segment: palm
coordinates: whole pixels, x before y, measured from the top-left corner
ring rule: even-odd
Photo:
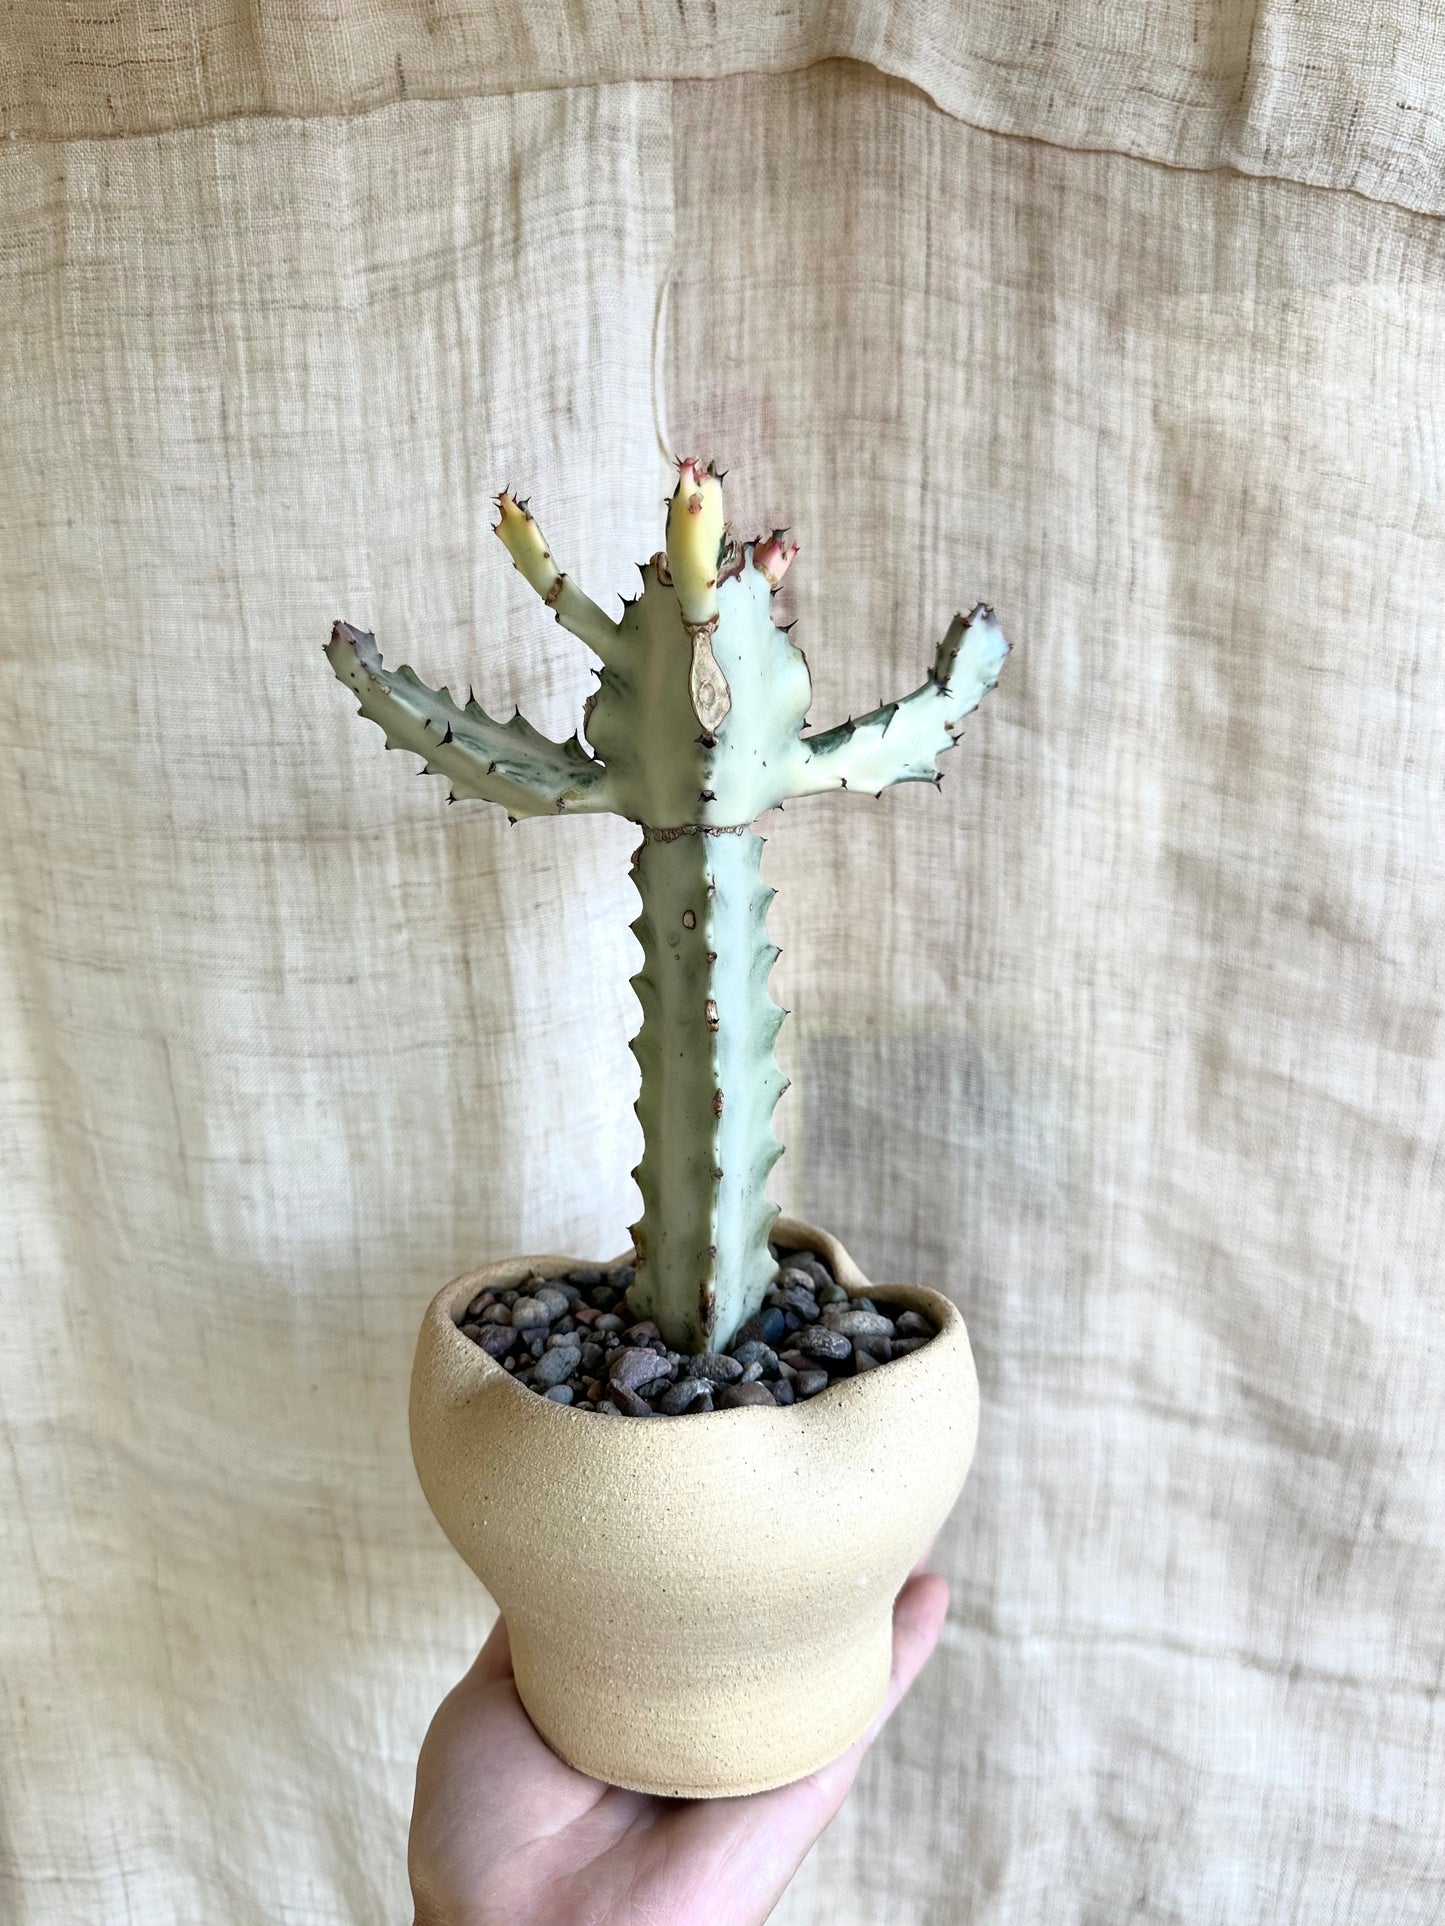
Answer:
[[[938,1576],[914,1574],[895,1606],[893,1670],[885,1706],[869,1732],[829,1767],[787,1786],[744,1797],[709,1800],[670,1800],[608,1786],[568,1767],[539,1738],[516,1694],[505,1622],[500,1619],[471,1669],[438,1708],[420,1753],[409,1855],[418,1926],[675,1926],[751,1926],[767,1918],[797,1867],[842,1804],[866,1749],[933,1649],[947,1610],[947,1587]]]

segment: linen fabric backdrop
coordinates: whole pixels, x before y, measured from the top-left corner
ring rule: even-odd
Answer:
[[[485,1636],[493,1609],[427,1513],[408,1458],[405,1387],[422,1307],[454,1273],[516,1251],[616,1255],[635,1210],[631,827],[607,817],[521,824],[446,794],[361,720],[320,653],[336,615],[373,629],[387,658],[560,736],[577,724],[591,659],[529,592],[488,530],[502,485],[528,495],[564,566],[612,611],[662,537],[667,449],[717,458],[740,533],[791,526],[803,545],[779,603],[811,661],[818,728],[918,684],[954,609],[993,602],[1015,651],[934,789],[812,800],[766,821],[785,1069],[779,1203],[837,1231],[873,1277],[937,1283],[968,1317],[983,1391],[977,1466],[935,1553],[953,1596],[942,1646],[774,1917],[790,1926],[1426,1925],[1445,1913],[1445,1316],[1442,396],[1445,392],[1445,26],[1429,6],[1020,4],[568,7],[35,3],[0,19],[0,797],[4,1258],[0,1911],[19,1926],[83,1922],[383,1922],[408,1917],[403,1852],[415,1754],[431,1711]]]

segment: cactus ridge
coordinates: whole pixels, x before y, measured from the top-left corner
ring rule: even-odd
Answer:
[[[942,781],[937,761],[957,740],[963,721],[996,682],[1009,647],[986,605],[955,615],[920,688],[820,733],[804,735],[813,688],[805,656],[771,615],[771,602],[798,549],[780,529],[743,544],[725,521],[717,468],[685,457],[667,507],[666,547],[638,566],[642,586],[613,620],[560,569],[527,503],[503,490],[495,531],[545,606],[600,659],[578,734],[558,744],[516,713],[505,723],[424,684],[409,665],[387,670],[371,634],[338,621],[325,652],[390,747],[419,754],[425,773],[449,778],[448,801],[478,799],[501,804],[511,822],[543,815],[611,811],[643,827],[632,870],[643,908],[633,925],[644,959],[632,981],[644,1019],[632,1046],[642,1076],[637,1108],[646,1146],[636,1173],[644,1210],[633,1231],[639,1261],[630,1300],[677,1349],[719,1348],[760,1302],[772,1270],[767,1234],[777,1211],[764,1194],[768,1172],[781,1154],[771,1115],[785,1084],[773,1047],[784,1016],[766,987],[778,950],[765,936],[771,889],[760,880],[761,839],[749,825],[790,798],[829,791],[879,795],[897,781]]]

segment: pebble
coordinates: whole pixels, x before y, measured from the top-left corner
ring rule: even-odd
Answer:
[[[850,1302],[850,1294],[841,1286],[831,1281],[819,1286],[816,1294],[820,1305],[843,1304]]]
[[[853,1338],[864,1337],[892,1337],[894,1328],[889,1319],[879,1313],[856,1309],[836,1309],[829,1307],[823,1314],[823,1321],[829,1328]]]
[[[495,1303],[486,1307],[479,1320],[484,1326],[488,1324],[511,1327],[513,1320],[511,1310],[505,1304]]]
[[[896,1321],[895,1329],[898,1336],[906,1338],[912,1337],[931,1338],[935,1333],[935,1328],[927,1318],[914,1310],[905,1310]]]
[[[781,1380],[771,1386],[774,1402],[780,1406],[792,1405],[795,1401],[795,1393],[793,1383]]]
[[[794,1252],[785,1257],[783,1268],[798,1271],[816,1287],[830,1286],[834,1281],[828,1268],[816,1254],[811,1252]]]
[[[741,1382],[755,1382],[763,1378],[764,1370],[762,1363],[754,1361],[745,1367],[742,1374]]]
[[[637,1344],[660,1337],[660,1329],[653,1320],[643,1320],[635,1323],[624,1331],[629,1343]]]
[[[594,1342],[583,1342],[580,1351],[580,1369],[589,1376],[594,1374],[600,1365],[605,1354],[602,1346]]]
[[[860,1375],[869,1370],[879,1368],[883,1361],[860,1344],[855,1342],[853,1349],[853,1361],[855,1373]]]
[[[568,1282],[583,1289],[589,1289],[602,1283],[603,1273],[600,1269],[590,1266],[578,1266],[567,1274]]]
[[[607,1368],[608,1381],[614,1392],[619,1387],[633,1392],[659,1376],[657,1355],[645,1347],[623,1347],[614,1352],[609,1360]]]
[[[796,1396],[804,1398],[812,1397],[826,1388],[830,1381],[826,1371],[813,1369],[799,1372],[793,1382],[793,1386]]]
[[[550,1386],[544,1393],[546,1399],[562,1405],[572,1405],[574,1401],[574,1393],[572,1388],[564,1382]]]
[[[894,1340],[892,1347],[893,1355],[896,1358],[912,1353],[927,1343],[929,1339],[921,1337],[909,1337]]]
[[[566,1314],[570,1308],[571,1301],[565,1291],[552,1285],[546,1285],[534,1291],[534,1301],[544,1305],[553,1320]]]
[[[760,1364],[766,1372],[776,1371],[778,1362],[777,1355],[771,1347],[759,1339],[734,1344],[730,1354],[746,1369],[756,1363]]]
[[[599,1412],[614,1415],[621,1415],[621,1407],[610,1399],[604,1399],[599,1401],[596,1408]]]
[[[626,1387],[613,1383],[610,1387],[610,1400],[619,1412],[626,1415],[641,1416],[655,1415],[651,1407],[642,1397]]]
[[[544,1304],[534,1297],[522,1297],[512,1306],[511,1323],[518,1330],[548,1326],[552,1320],[552,1315]]]
[[[534,1369],[534,1381],[548,1389],[562,1385],[580,1365],[581,1353],[576,1347],[564,1346],[546,1350]]]
[[[624,1328],[624,1319],[612,1312],[601,1314],[596,1320],[593,1328],[600,1332],[615,1332],[620,1333]]]
[[[768,1387],[760,1383],[737,1383],[725,1385],[717,1396],[717,1407],[724,1409],[755,1405],[772,1405],[776,1402]]]
[[[849,1338],[842,1333],[821,1325],[814,1325],[799,1333],[796,1347],[805,1357],[840,1362],[849,1358],[852,1348]]]
[[[786,1324],[783,1312],[775,1307],[766,1307],[745,1321],[738,1329],[734,1342],[760,1341],[774,1346],[784,1333]]]
[[[706,1379],[715,1384],[728,1384],[742,1378],[745,1367],[737,1358],[723,1353],[707,1352],[695,1356],[688,1361],[691,1375]]]
[[[477,1342],[487,1355],[495,1359],[500,1359],[513,1348],[516,1341],[515,1333],[509,1328],[496,1325],[480,1326]]]
[[[662,1392],[657,1401],[657,1410],[668,1415],[678,1415],[691,1410],[704,1399],[710,1399],[710,1386],[708,1381],[694,1377],[680,1379]]]
[[[790,1314],[804,1322],[811,1322],[817,1319],[819,1312],[818,1303],[811,1290],[800,1284],[790,1284],[769,1294],[767,1303]]]

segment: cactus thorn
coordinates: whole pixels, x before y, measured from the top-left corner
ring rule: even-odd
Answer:
[[[449,723],[448,723],[442,740],[443,744],[450,742],[454,740],[454,733]]]

